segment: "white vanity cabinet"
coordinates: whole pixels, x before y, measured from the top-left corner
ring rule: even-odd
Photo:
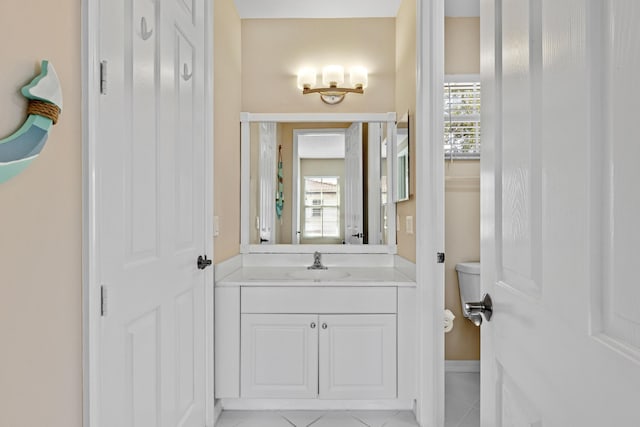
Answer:
[[[241,318],[241,396],[249,398],[303,398],[340,399],[380,399],[396,397],[396,315],[311,315],[289,314],[243,314]]]
[[[244,287],[241,294],[241,397],[254,398],[300,398],[317,397],[323,399],[379,399],[396,397],[396,287],[361,288],[339,287]]]
[[[230,286],[216,287],[216,360],[216,398],[226,399],[228,405],[235,398],[235,407],[250,407],[250,400],[267,408],[267,400],[281,399],[278,402],[308,400],[310,409],[314,407],[310,400],[332,402],[351,400],[374,402],[411,402],[415,397],[415,288],[392,286],[325,286],[319,285],[297,286]]]

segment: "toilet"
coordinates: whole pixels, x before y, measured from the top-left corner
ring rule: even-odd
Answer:
[[[480,301],[481,297],[480,280],[480,262],[466,262],[456,264],[456,268],[458,279],[460,293],[460,297],[463,315],[477,325],[475,317],[480,316],[479,314],[470,316],[465,307],[465,303]]]

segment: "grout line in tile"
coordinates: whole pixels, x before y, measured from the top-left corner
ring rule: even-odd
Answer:
[[[296,425],[285,416],[281,414],[279,414],[281,418],[282,418],[292,426],[294,427],[298,427]]]
[[[311,427],[312,425],[316,423],[323,418],[325,414],[322,415],[315,420],[309,424],[308,423],[307,427]]]
[[[368,427],[371,427],[371,425],[365,422],[365,421],[358,417],[354,415],[351,415],[351,417],[357,420],[363,424]]]
[[[460,427],[461,426],[463,421],[465,421],[466,418],[471,412],[474,408],[472,407],[470,407],[467,411],[461,418],[456,427]]]

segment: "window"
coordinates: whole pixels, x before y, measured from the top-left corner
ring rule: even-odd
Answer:
[[[304,219],[303,238],[340,237],[340,209],[339,202],[340,198],[338,177],[333,176],[329,177],[304,177]]]
[[[479,158],[481,145],[480,118],[480,105],[481,95],[480,84],[477,76],[465,76],[466,78],[451,76],[450,81],[446,82],[444,88],[444,149],[446,157],[461,158]]]

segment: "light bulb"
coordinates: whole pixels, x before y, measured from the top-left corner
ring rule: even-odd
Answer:
[[[326,86],[341,86],[344,82],[344,67],[337,65],[330,65],[324,67],[322,72],[323,78],[323,84]]]
[[[350,70],[350,80],[352,87],[365,89],[368,84],[368,73],[365,67],[357,66],[359,67],[352,67]]]
[[[298,85],[298,88],[302,90],[306,88],[311,89],[316,83],[316,70],[312,68],[302,68],[298,73],[298,77],[297,81]]]

